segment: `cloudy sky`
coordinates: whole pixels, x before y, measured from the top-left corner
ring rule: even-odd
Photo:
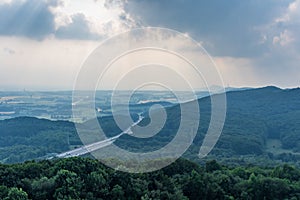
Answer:
[[[300,86],[300,0],[251,0],[247,1],[233,0],[220,1],[216,0],[130,0],[124,1],[118,0],[0,0],[0,90],[65,90],[72,89],[75,80],[81,66],[93,50],[104,40],[114,35],[136,28],[153,26],[173,29],[188,35],[201,43],[215,61],[226,85],[238,87],[249,86],[254,87],[273,85],[285,88]]]

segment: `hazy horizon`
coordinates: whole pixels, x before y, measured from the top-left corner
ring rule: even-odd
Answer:
[[[53,89],[49,88],[43,89],[35,89],[25,88],[21,89],[17,88],[11,88],[9,87],[5,89],[1,89],[0,87],[0,92],[71,92],[74,90],[72,89]],[[268,87],[275,87],[283,90],[288,89],[296,89],[300,87],[300,86],[290,87],[281,87],[274,85],[263,85],[261,86],[254,87],[248,86],[239,86],[241,87],[233,86],[227,86],[223,88],[226,89],[232,89],[230,88],[237,89],[256,89]],[[131,90],[122,90],[104,89],[98,89],[100,90],[95,90],[99,92],[104,91],[110,92],[115,91],[133,91]],[[154,91],[166,91],[168,90],[152,89],[146,89],[142,90],[138,90],[136,91],[141,92],[145,91],[147,92]],[[195,91],[200,92],[204,92],[209,91],[204,88],[198,88],[200,89],[195,89]],[[173,90],[175,91],[184,92],[189,90]],[[218,87],[222,87],[220,86],[215,86]],[[85,90],[88,91],[90,90]]]

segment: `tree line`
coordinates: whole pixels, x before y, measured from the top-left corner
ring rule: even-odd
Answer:
[[[95,199],[179,199],[226,199],[230,200],[239,199],[271,200],[282,199],[300,199],[300,169],[289,165],[284,165],[273,168],[264,168],[255,166],[233,167],[224,166],[213,160],[207,162],[202,166],[184,159],[179,159],[171,165],[155,172],[139,174],[131,174],[114,170],[105,166],[95,159],[77,157],[64,159],[36,161],[30,161],[20,164],[0,164],[0,199],[9,200],[36,199],[40,200],[53,199],[69,200],[84,199],[90,200]]]

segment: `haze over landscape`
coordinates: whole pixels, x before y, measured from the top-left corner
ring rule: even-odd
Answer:
[[[55,199],[65,200],[122,199],[160,199],[288,200],[300,200],[300,0],[251,0],[247,1],[233,0],[83,0],[0,0],[0,200]]]

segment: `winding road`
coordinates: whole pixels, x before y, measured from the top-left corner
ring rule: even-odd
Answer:
[[[135,122],[129,127],[124,131],[116,136],[112,137],[102,141],[97,142],[87,145],[85,145],[79,148],[62,153],[56,155],[55,157],[58,158],[63,158],[74,157],[84,155],[88,153],[92,152],[105,147],[112,144],[113,142],[124,134],[132,134],[131,128],[135,126],[143,120],[144,118],[143,116],[139,115],[139,119]]]

